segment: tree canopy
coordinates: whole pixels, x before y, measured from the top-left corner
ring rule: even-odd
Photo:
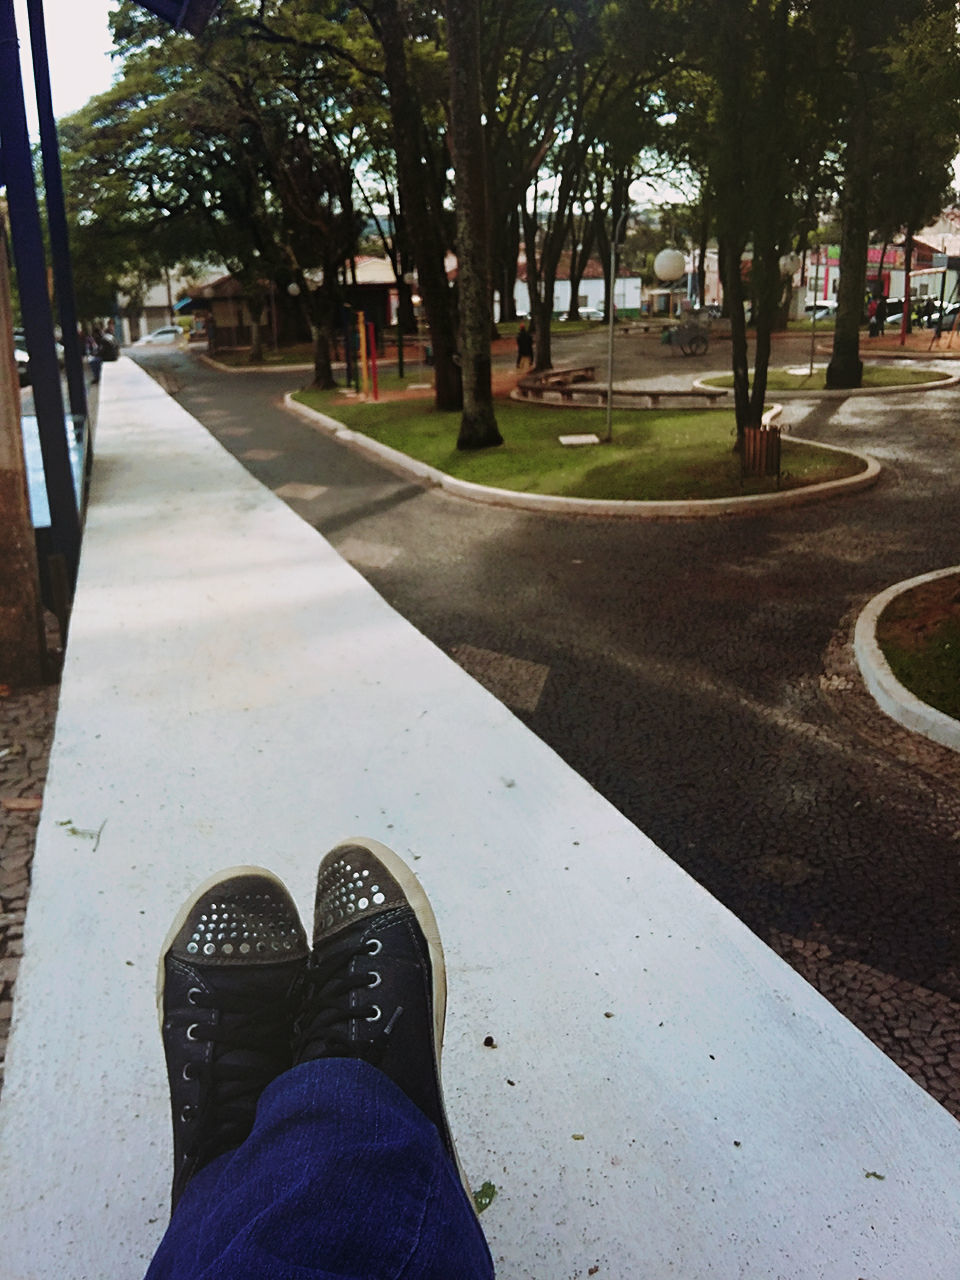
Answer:
[[[686,194],[671,237],[703,260],[708,240],[718,245],[726,310],[730,314],[738,428],[760,421],[771,333],[781,314],[784,254],[804,251],[815,228],[835,216],[841,227],[841,286],[831,379],[838,386],[858,382],[867,240],[914,233],[945,203],[960,132],[960,60],[954,4],[939,0],[722,0],[709,17],[687,0],[460,0],[423,8],[402,0],[224,0],[220,14],[197,39],[174,33],[127,2],[113,19],[123,72],[113,88],[60,125],[79,293],[87,312],[103,312],[112,290],[134,294],[166,267],[220,261],[240,281],[255,316],[268,291],[297,281],[314,342],[316,383],[334,383],[331,349],[342,293],[366,223],[373,217],[396,275],[403,324],[412,324],[409,280],[415,271],[435,359],[437,407],[462,409],[460,447],[485,447],[499,443],[489,379],[493,296],[510,318],[519,263],[524,257],[540,368],[550,367],[555,284],[564,262],[575,285],[594,252],[607,267],[612,230],[626,214],[629,250],[648,272],[658,236],[630,219],[632,183],[643,173],[666,173]],[[757,325],[753,375],[747,362],[745,304]],[[448,278],[449,253],[458,259],[456,282]]]

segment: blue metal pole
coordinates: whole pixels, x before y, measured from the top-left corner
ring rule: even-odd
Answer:
[[[42,153],[47,214],[55,287],[64,351],[68,390],[72,415],[87,420],[87,402],[82,357],[79,341],[76,305],[70,257],[58,139],[52,104],[47,46],[42,0],[27,0],[27,5]]]
[[[44,247],[32,165],[24,101],[13,0],[0,0],[0,151],[6,188],[21,311],[30,358],[31,376],[51,520],[51,537],[55,555],[61,557],[68,593],[72,595],[79,560],[80,526],[78,503],[71,470],[64,416],[64,409],[54,335],[53,315],[47,291]]]

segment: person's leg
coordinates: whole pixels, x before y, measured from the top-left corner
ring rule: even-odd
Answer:
[[[294,1044],[295,1067],[265,1084],[252,1133],[233,1151],[207,1141],[198,1154],[178,1131],[181,1061],[191,1050],[190,1025],[169,1006],[188,1005],[196,973],[175,982],[187,940],[203,949],[212,942],[183,925],[166,959],[165,1036],[174,1112],[175,1156],[174,1215],[148,1273],[148,1280],[378,1280],[383,1277],[491,1280],[493,1267],[445,1116],[438,1070],[445,1008],[445,970],[436,923],[423,890],[403,862],[383,846],[364,840],[337,847],[322,863],[318,877],[313,948],[306,977],[297,986],[298,1016]],[[212,904],[199,892],[180,916],[211,918]],[[251,962],[251,977],[265,989],[266,975]],[[291,902],[277,923],[289,935]],[[205,1130],[217,1130],[216,1105]],[[276,987],[287,1018],[287,996]]]
[[[492,1280],[493,1268],[478,1220],[436,1129],[391,1080],[363,1060],[341,1058],[310,1061],[284,1074],[263,1092],[254,1129],[242,1146],[205,1167],[186,1189],[147,1275],[147,1280],[429,1280]]]

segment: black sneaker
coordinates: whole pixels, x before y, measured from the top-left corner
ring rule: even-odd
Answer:
[[[386,1074],[435,1125],[469,1195],[470,1188],[458,1158],[444,1108],[440,1076],[440,1062],[446,1002],[446,973],[438,926],[426,895],[410,868],[393,851],[372,839],[356,838],[340,844],[326,856],[319,867],[315,907],[313,947],[294,1035],[294,1059],[297,1064],[320,1058],[362,1058]]]
[[[171,1096],[174,1150],[172,1201],[174,1208],[190,1178],[216,1156],[240,1145],[251,1131],[261,1091],[291,1065],[290,1040],[293,1017],[292,989],[303,973],[309,952],[305,933],[290,895],[275,875],[255,867],[238,867],[212,877],[197,889],[180,910],[165,940],[159,965],[157,995]]]

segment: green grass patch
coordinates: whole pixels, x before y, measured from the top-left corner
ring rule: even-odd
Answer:
[[[906,386],[941,381],[945,376],[942,372],[928,369],[896,367],[888,365],[864,365],[862,386],[866,388],[875,387]],[[784,369],[768,369],[767,392],[802,390],[820,391],[826,389],[826,371],[824,367],[815,367],[813,373],[794,373]],[[703,379],[705,385],[729,388],[733,386],[733,374]]]
[[[940,579],[895,597],[878,620],[876,634],[881,649],[895,677],[921,701],[960,721],[960,583],[952,579]]]
[[[814,328],[814,324],[811,318],[788,320],[787,327],[788,332],[810,333]],[[817,319],[815,327],[817,333],[826,332],[833,332],[835,328],[835,316]]]
[[[564,411],[552,406],[497,401],[497,417],[505,445],[472,453],[456,450],[460,414],[439,414],[423,399],[381,403],[359,402],[335,393],[298,392],[298,400],[373,438],[455,477],[476,483],[525,492],[575,497],[626,500],[674,500],[716,498],[775,491],[776,477],[748,478],[741,484],[739,458],[733,451],[735,428],[733,413],[725,410],[654,411],[614,411],[612,443],[574,448],[559,445],[559,434],[606,433],[605,410]],[[848,455],[783,438],[781,489],[788,489],[843,477],[862,471],[864,463]]]

